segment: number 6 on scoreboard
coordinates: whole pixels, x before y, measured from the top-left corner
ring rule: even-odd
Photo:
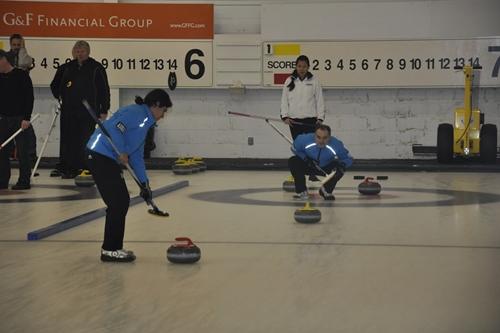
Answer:
[[[190,49],[192,50],[188,51],[185,57],[185,70],[186,74],[189,78],[193,80],[197,80],[204,76],[205,71],[205,67],[204,63],[200,60],[198,59],[192,59],[192,55],[196,55],[200,57],[204,56],[204,52],[198,49]],[[198,67],[198,73],[194,74],[192,68],[194,66]]]

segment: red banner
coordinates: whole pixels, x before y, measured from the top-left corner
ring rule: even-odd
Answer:
[[[19,33],[26,37],[59,37],[92,38],[162,39],[213,39],[213,4],[135,4],[101,3],[73,3],[0,1],[0,36],[8,36],[14,33]]]

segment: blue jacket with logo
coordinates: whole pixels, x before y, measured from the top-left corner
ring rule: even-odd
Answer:
[[[148,131],[155,123],[155,119],[147,105],[132,104],[121,108],[110,118],[103,123],[104,126],[109,133],[113,142],[121,154],[122,153],[129,155],[129,163],[132,168],[141,182],[147,182],[148,180],[146,173],[144,159],[144,143]],[[95,152],[111,158],[120,163],[117,155],[107,139],[98,127],[94,132],[87,144],[87,148]]]
[[[332,136],[326,146],[321,148],[316,144],[315,137],[315,133],[300,134],[294,141],[292,150],[296,155],[304,160],[308,159],[316,161],[321,168],[325,167],[334,161],[337,160],[345,164],[346,167],[350,167],[353,163],[353,159],[341,141]]]

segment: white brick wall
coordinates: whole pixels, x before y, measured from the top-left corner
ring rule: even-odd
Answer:
[[[157,149],[152,154],[157,157],[169,157],[183,155],[197,155],[216,158],[284,158],[290,155],[289,147],[284,140],[263,121],[238,117],[228,116],[227,111],[243,112],[278,117],[281,90],[248,90],[245,95],[235,98],[226,90],[183,89],[171,93],[174,104],[173,113],[160,122],[156,134]],[[324,95],[328,111],[326,123],[331,125],[335,134],[346,144],[355,158],[412,158],[411,145],[417,143],[435,146],[438,124],[442,122],[452,122],[454,108],[462,104],[463,91],[460,89],[358,89],[356,90],[326,90]],[[35,88],[36,97],[35,108],[42,115],[35,125],[40,148],[50,123],[52,108],[55,103],[48,88]],[[486,121],[500,126],[500,88],[485,88],[480,91],[479,107],[486,115]],[[146,90],[122,89],[120,99],[120,106],[132,103],[135,95],[145,95]],[[58,156],[59,129],[57,127],[49,141],[45,156]],[[248,137],[254,137],[254,146],[248,146]],[[285,133],[289,134],[288,128],[279,124]]]

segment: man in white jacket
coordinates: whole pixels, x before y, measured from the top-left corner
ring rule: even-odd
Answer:
[[[310,62],[307,56],[302,55],[297,58],[295,69],[291,76],[286,79],[283,89],[281,104],[281,117],[286,124],[290,126],[291,133],[294,140],[298,135],[306,133],[311,133],[315,131],[316,126],[321,124],[325,118],[325,108],[321,85],[317,79],[309,71]]]

